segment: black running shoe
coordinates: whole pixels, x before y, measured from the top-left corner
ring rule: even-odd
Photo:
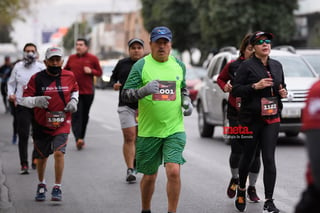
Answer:
[[[245,198],[246,191],[244,190],[240,190],[238,187],[237,192],[237,196],[235,202],[235,207],[236,207],[238,211],[242,212],[245,211],[246,207],[246,196]]]
[[[136,182],[136,178],[134,169],[130,168],[127,170],[126,182],[127,181],[129,183],[135,183]]]
[[[227,196],[230,198],[234,198],[236,194],[236,192],[238,185],[239,179],[237,178],[231,178],[230,182],[227,189]]]
[[[255,203],[259,202],[260,198],[258,196],[256,192],[256,188],[253,186],[249,186],[247,189],[247,195],[248,199],[252,202],[256,202]]]
[[[45,184],[40,183],[39,185],[38,183],[37,190],[35,198],[36,201],[45,201],[46,197],[45,192],[46,194],[47,189]]]
[[[276,209],[275,203],[274,205],[273,199],[268,199],[270,200],[266,200],[264,205],[263,212],[266,213],[279,213],[280,211],[277,207]]]
[[[61,187],[55,186],[54,186],[52,190],[52,194],[51,192],[52,197],[51,200],[54,201],[61,201],[62,199],[62,192],[60,188]]]
[[[28,172],[29,169],[27,165],[24,165],[21,167],[20,174],[23,175],[29,174],[29,170]]]

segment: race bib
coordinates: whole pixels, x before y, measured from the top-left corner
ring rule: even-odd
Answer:
[[[159,81],[159,93],[156,93],[152,95],[152,100],[159,101],[172,101],[176,100],[176,82],[174,81]]]
[[[60,127],[60,126],[65,120],[65,113],[62,111],[55,111],[53,112],[47,112],[46,115],[46,122],[47,120],[46,126],[48,127],[55,128]]]
[[[267,97],[265,98],[261,98],[261,115],[264,116],[269,116],[276,115],[278,112],[278,101],[276,97]]]

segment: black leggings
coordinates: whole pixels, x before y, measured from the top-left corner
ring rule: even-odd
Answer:
[[[72,129],[74,136],[76,140],[85,138],[86,130],[89,119],[89,115],[91,106],[93,102],[94,97],[93,93],[92,95],[79,95],[79,97],[78,108],[76,112],[72,114]]]
[[[7,84],[6,82],[2,82],[1,85],[1,93],[4,105],[6,110],[9,108],[7,98]]]
[[[237,139],[236,137],[230,137],[230,141],[231,151],[229,159],[229,162],[230,168],[235,169],[239,167],[239,163],[243,152],[244,145],[241,139]],[[250,169],[249,172],[254,173],[259,173],[260,168],[261,164],[260,159],[260,150],[259,148],[256,152],[256,154],[254,160]],[[235,120],[229,119],[229,123],[230,127],[235,127],[239,126],[239,121]]]
[[[242,125],[244,126],[248,126],[249,130],[253,132],[253,137],[249,137],[243,140],[244,145],[244,149],[242,157],[240,161],[239,168],[240,187],[245,189],[248,174],[251,167],[254,159],[259,148],[260,147],[262,155],[262,159],[264,167],[263,179],[265,190],[265,199],[272,199],[276,180],[275,150],[279,133],[279,129],[280,123],[267,124],[262,120],[249,124],[251,125]]]
[[[28,143],[30,132],[30,128],[32,120],[33,114],[33,110],[29,108],[24,107],[18,104],[15,110],[15,116],[17,123],[17,129],[19,140],[18,144],[19,150],[20,162],[21,166],[25,166],[24,165],[28,166]],[[34,156],[34,152],[33,150],[33,154]]]

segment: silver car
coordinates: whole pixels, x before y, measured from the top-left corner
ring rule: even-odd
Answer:
[[[313,67],[316,72],[320,75],[320,49],[296,49],[296,53],[302,55],[302,57],[306,59]]]
[[[318,75],[306,61],[302,59],[300,55],[291,53],[287,51],[272,50],[269,57],[276,59],[282,64],[285,76],[285,81],[287,85],[288,95],[287,99],[282,99],[283,103],[283,108],[281,118],[280,132],[284,132],[288,136],[296,136],[299,134],[301,126],[301,111],[304,106],[308,90],[313,83],[318,80]],[[217,83],[217,79],[219,74],[225,65],[232,60],[235,60],[238,56],[238,51],[232,50],[231,51],[221,52],[215,55],[210,62],[207,70],[207,74],[204,78],[202,86],[199,91],[197,98],[198,124],[199,133],[201,137],[212,137],[216,126],[228,126],[228,122],[226,113],[228,98],[228,93],[223,92]]]

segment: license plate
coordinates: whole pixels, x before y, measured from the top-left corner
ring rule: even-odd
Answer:
[[[293,108],[294,109],[283,109],[281,115],[284,118],[300,118],[301,116],[301,109],[297,109]]]

